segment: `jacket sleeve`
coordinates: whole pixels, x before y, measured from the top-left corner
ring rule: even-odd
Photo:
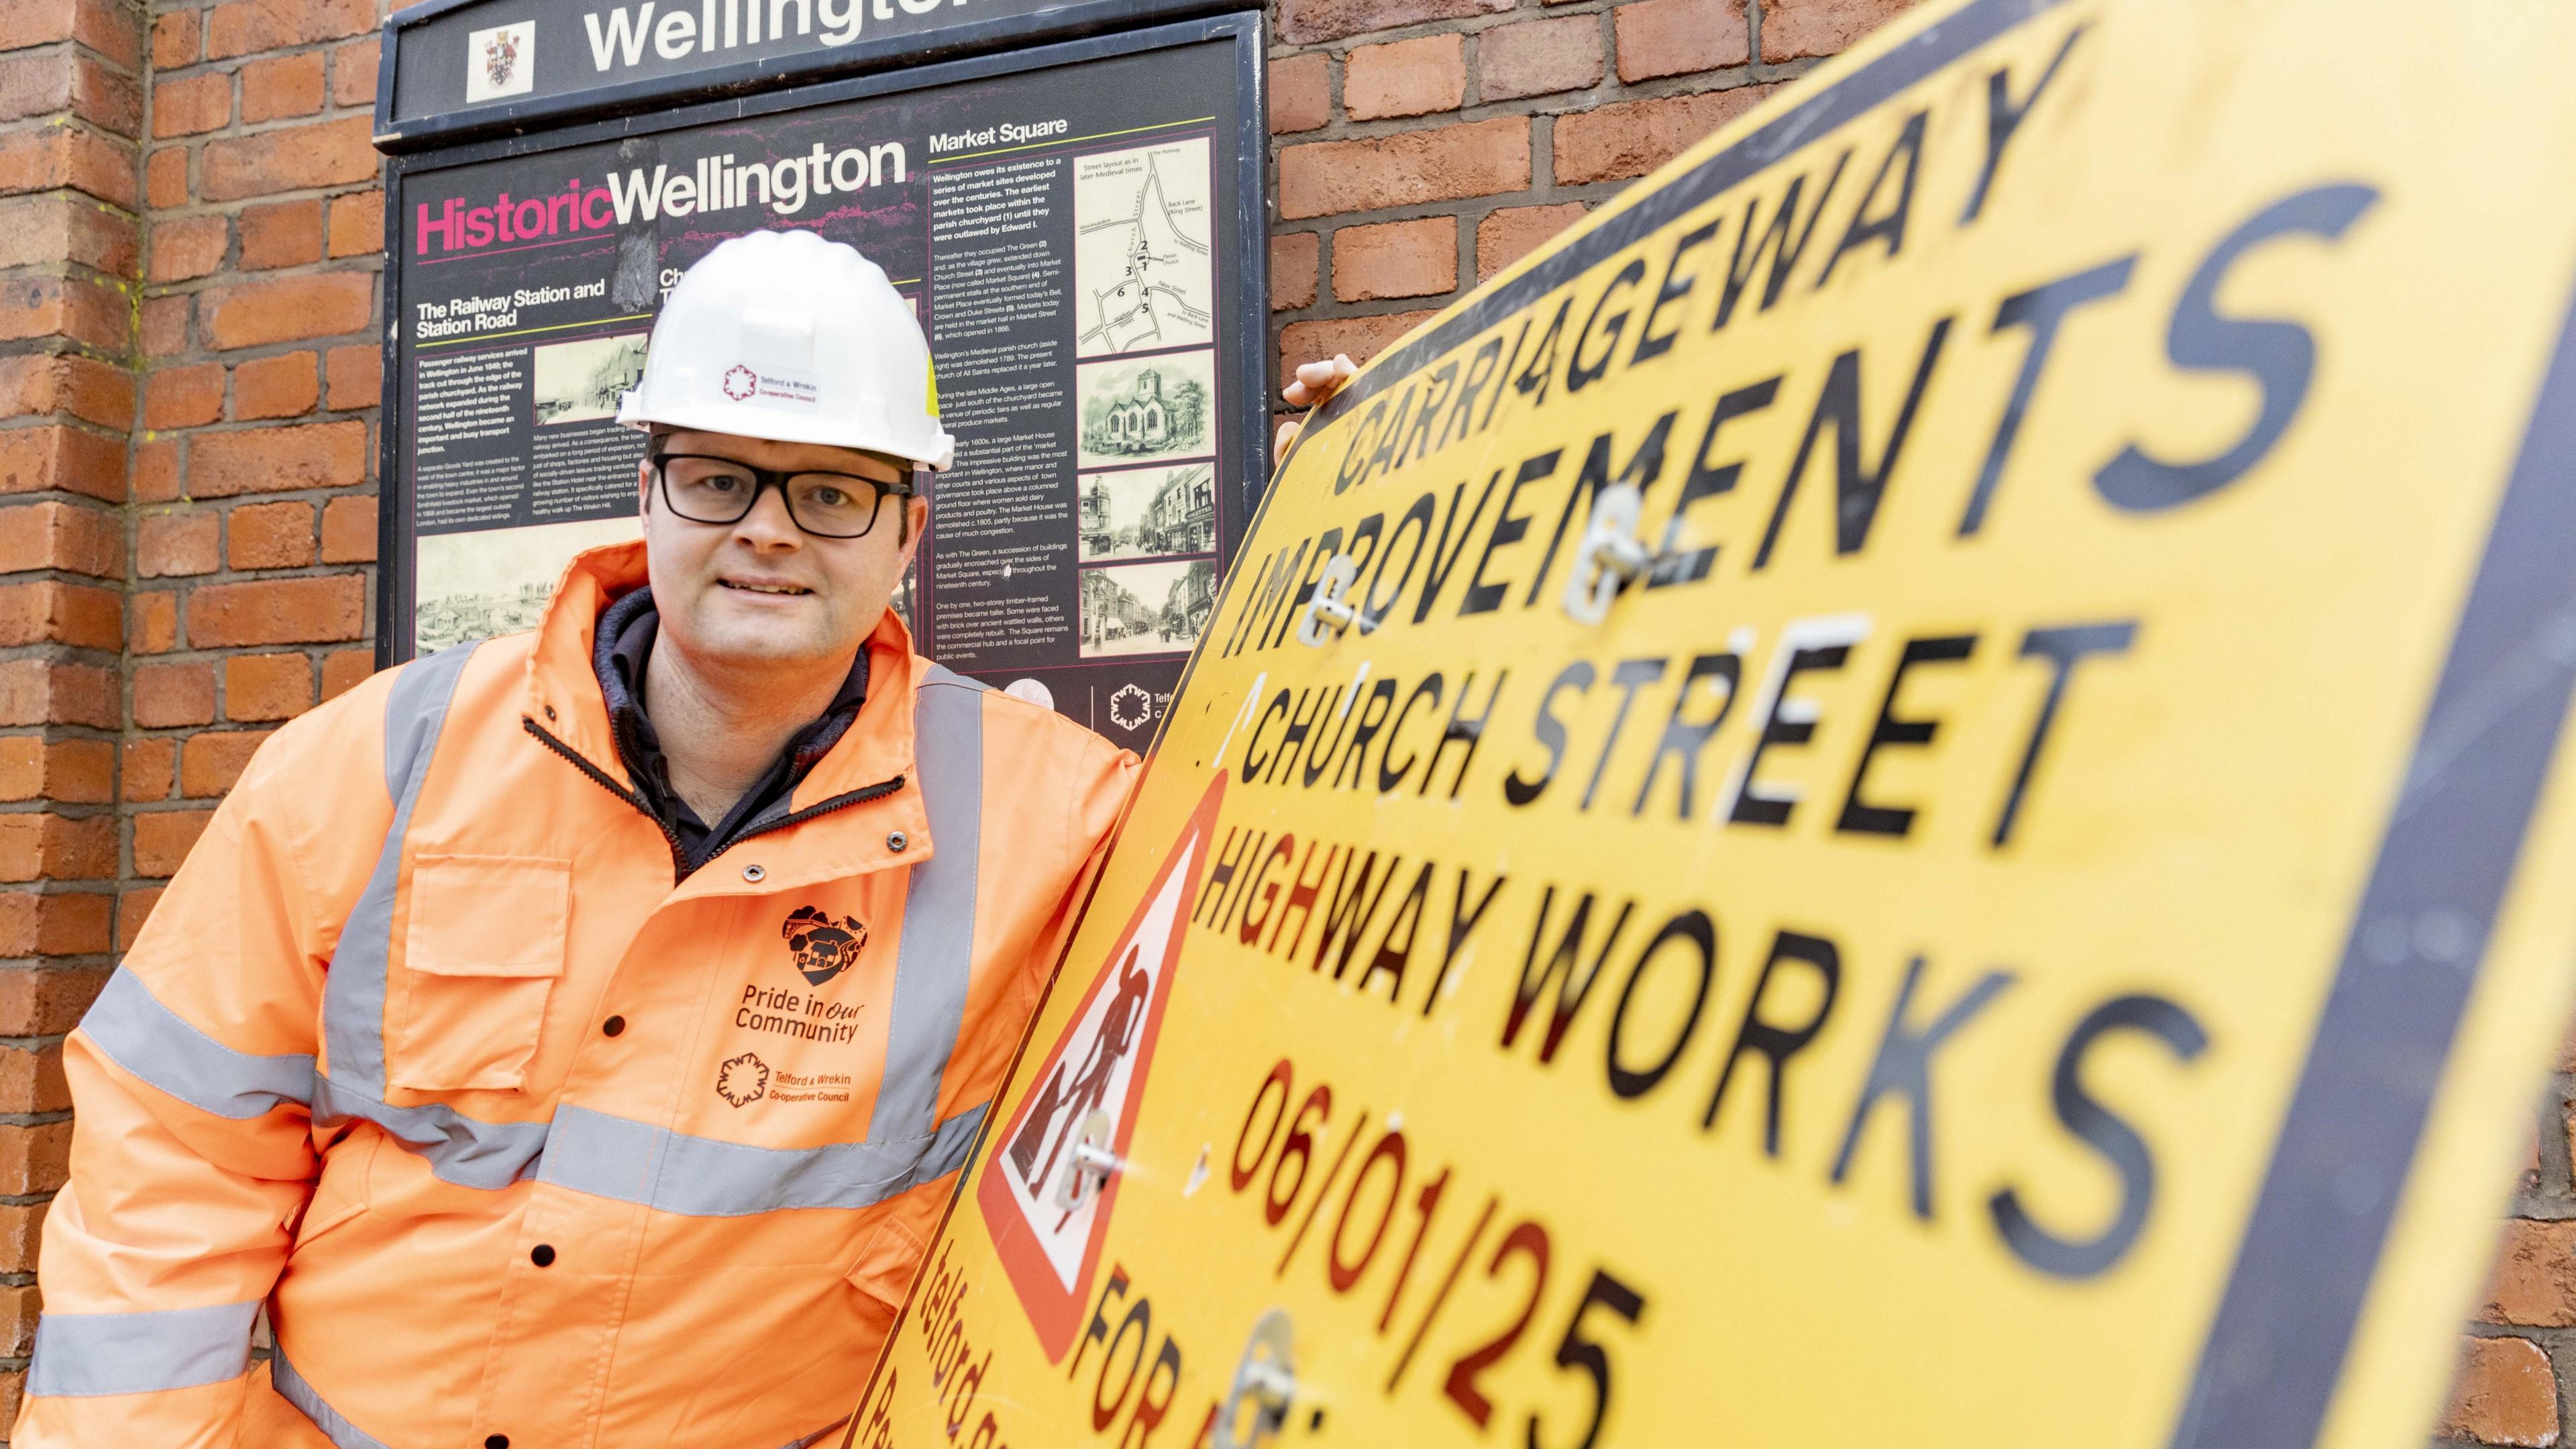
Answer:
[[[310,838],[291,807],[302,798],[339,800],[343,832],[383,831],[391,809],[371,810],[365,789],[349,790],[350,756],[374,764],[373,739],[328,738],[323,727],[364,717],[328,707],[270,740],[215,815],[122,965],[66,1044],[64,1060],[76,1112],[68,1182],[49,1210],[39,1262],[44,1304],[12,1444],[27,1449],[149,1444],[168,1449],[234,1446],[245,1408],[253,1321],[281,1271],[318,1172],[310,1116],[322,984],[338,918],[326,905],[373,865],[374,849]]]

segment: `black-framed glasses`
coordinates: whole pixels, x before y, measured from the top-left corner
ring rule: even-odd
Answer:
[[[887,496],[909,499],[915,491],[909,478],[893,481],[835,472],[769,470],[728,458],[680,453],[654,454],[651,460],[666,504],[674,514],[689,521],[720,525],[736,523],[748,515],[764,489],[777,488],[797,529],[812,536],[850,540],[869,534]]]

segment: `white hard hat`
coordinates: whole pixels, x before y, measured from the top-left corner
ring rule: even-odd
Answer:
[[[640,383],[622,395],[617,422],[646,430],[655,425],[789,442],[816,443],[880,452],[945,471],[953,460],[954,440],[940,425],[929,349],[912,309],[877,266],[850,246],[803,231],[757,231],[725,241],[687,270],[671,291],[654,326]]]

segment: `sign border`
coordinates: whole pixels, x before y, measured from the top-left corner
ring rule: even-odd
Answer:
[[[407,183],[416,174],[635,136],[1216,41],[1232,45],[1237,99],[1231,161],[1235,206],[1219,216],[1235,226],[1233,247],[1218,249],[1218,265],[1232,265],[1244,306],[1267,307],[1269,209],[1266,182],[1266,26],[1262,11],[1239,11],[1007,52],[775,90],[753,97],[706,103],[641,118],[600,120],[534,135],[491,137],[387,159],[384,180],[384,221],[388,252],[381,291],[382,373],[377,447],[379,504],[374,659],[380,670],[414,658],[415,564],[412,495],[400,472],[405,398],[401,362],[404,266],[399,258]],[[1219,419],[1218,462],[1234,464],[1243,492],[1234,502],[1244,520],[1231,537],[1219,534],[1220,604],[1232,574],[1233,549],[1257,521],[1268,483],[1269,329],[1265,321],[1215,345],[1221,379],[1236,394]],[[1230,161],[1214,158],[1221,178]]]

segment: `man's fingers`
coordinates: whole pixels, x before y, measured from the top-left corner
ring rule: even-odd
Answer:
[[[1274,441],[1273,457],[1274,467],[1284,460],[1285,454],[1301,432],[1302,426],[1300,422],[1292,420],[1283,423],[1279,426]]]

